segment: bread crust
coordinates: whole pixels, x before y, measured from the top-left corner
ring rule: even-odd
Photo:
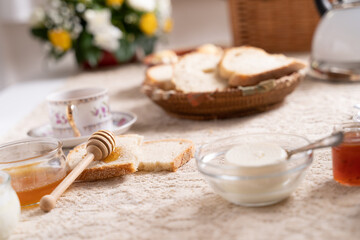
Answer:
[[[101,167],[85,169],[79,176],[76,180],[83,181],[92,181],[122,176],[124,175],[133,173],[137,171],[137,169],[132,162],[127,164],[117,165],[101,166]]]
[[[173,162],[171,163],[169,168],[162,168],[162,170],[165,170],[175,172],[182,166],[192,159],[194,157],[195,149],[194,144],[192,141],[185,139],[163,139],[165,140],[161,140],[147,141],[143,143],[144,145],[147,144],[151,144],[161,142],[169,142],[173,141],[180,142],[185,142],[190,143],[189,147],[184,151],[180,154],[174,158]]]
[[[228,69],[224,66],[224,62],[228,52],[237,49],[235,48],[229,48],[231,49],[226,49],[224,54],[222,58],[219,63],[219,73],[222,78],[228,79],[228,84],[233,87],[240,86],[251,86],[256,85],[261,82],[267,80],[280,78],[284,76],[289,75],[304,68],[306,65],[303,63],[292,58],[292,62],[286,66],[279,68],[274,69],[257,74],[251,74],[253,75],[237,73],[236,71],[232,71]],[[249,48],[271,55],[267,53],[262,49],[254,47],[248,46],[238,47],[241,48]]]
[[[287,75],[289,75],[300,70],[306,66],[303,63],[294,61],[294,62],[287,66],[258,74],[252,75],[243,75],[238,73],[234,73],[229,79],[229,85],[232,86],[251,86],[256,85],[261,82],[266,80],[273,79],[277,79]]]

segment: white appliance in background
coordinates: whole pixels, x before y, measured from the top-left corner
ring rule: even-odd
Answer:
[[[314,35],[312,44],[311,63],[311,68],[309,74],[314,77],[320,79],[334,81],[360,81],[360,0],[340,0],[336,1],[332,4],[327,0],[316,0],[315,3],[317,4],[319,11],[323,15]]]

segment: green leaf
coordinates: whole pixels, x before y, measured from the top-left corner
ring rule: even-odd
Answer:
[[[101,50],[93,45],[93,35],[92,35],[85,31],[83,31],[79,36],[74,46],[75,51],[75,55],[78,63],[81,64],[85,62],[88,62],[92,67],[97,66],[98,63],[102,56],[102,50]]]
[[[157,38],[155,37],[147,37],[143,35],[144,36],[138,36],[136,40],[137,46],[143,48],[145,55],[151,54],[153,52],[154,48]]]
[[[120,46],[116,52],[114,53],[117,60],[121,62],[125,62],[128,61],[134,56],[135,52],[135,44],[132,42],[130,42],[125,39],[120,39],[119,42],[120,42]]]
[[[95,48],[90,48],[85,54],[85,58],[88,62],[90,66],[94,67],[97,66],[98,63],[102,56],[102,51],[94,47]]]
[[[32,28],[31,31],[32,34],[37,37],[44,41],[47,41],[48,39],[48,32],[46,28]]]

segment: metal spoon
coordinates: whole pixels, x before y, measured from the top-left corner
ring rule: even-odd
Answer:
[[[359,111],[353,116],[353,120],[356,122],[360,122],[360,111]],[[354,108],[360,109],[360,104],[356,104],[355,103]]]
[[[342,143],[344,137],[344,133],[342,132],[336,132],[332,134],[331,135],[316,141],[307,145],[293,150],[287,151],[287,159],[288,159],[293,155],[300,152],[304,152],[310,150],[318,149],[320,148],[331,147],[336,146]]]

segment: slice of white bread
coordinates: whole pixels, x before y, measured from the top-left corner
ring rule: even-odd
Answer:
[[[250,86],[255,85],[264,80],[275,79],[279,78],[297,71],[305,67],[303,63],[291,58],[289,58],[281,54],[269,54],[263,50],[258,48],[246,46],[234,48],[226,50],[224,55],[219,65],[219,72],[221,77],[228,79],[229,86]]]
[[[170,50],[161,50],[163,51],[159,51],[153,54],[152,63],[153,64],[157,65],[158,64],[172,64],[177,62],[178,61],[178,57],[177,55],[174,51]]]
[[[172,81],[173,71],[173,66],[168,64],[163,64],[165,65],[158,65],[151,67],[146,70],[146,78],[145,83],[151,85],[152,85],[164,90],[171,90],[175,89],[175,86]]]
[[[227,84],[226,80],[220,78],[217,73],[217,66],[220,60],[221,56],[220,54],[202,53],[197,52],[193,52],[185,55],[180,59],[178,63],[174,64],[174,70],[172,82],[174,83],[177,90],[185,93],[200,92],[213,92],[217,90],[221,91],[227,88]]]
[[[140,162],[138,168],[139,171],[173,171],[173,172],[193,158],[194,154],[194,146],[193,142],[188,140],[182,139],[168,139],[164,140],[161,140],[144,142],[142,146],[143,158]]]
[[[197,48],[196,49],[197,52],[205,53],[216,54],[223,54],[223,49],[213,44],[204,44],[202,45]]]
[[[108,158],[117,159],[109,162],[103,161],[93,161],[80,175],[76,180],[90,181],[115,177],[136,172],[138,167],[139,162],[142,157],[141,147],[143,140],[143,136],[133,134],[131,135],[120,135],[115,137],[116,143],[116,151]],[[71,171],[86,155],[86,143],[79,145],[69,152],[67,159],[67,163]]]

